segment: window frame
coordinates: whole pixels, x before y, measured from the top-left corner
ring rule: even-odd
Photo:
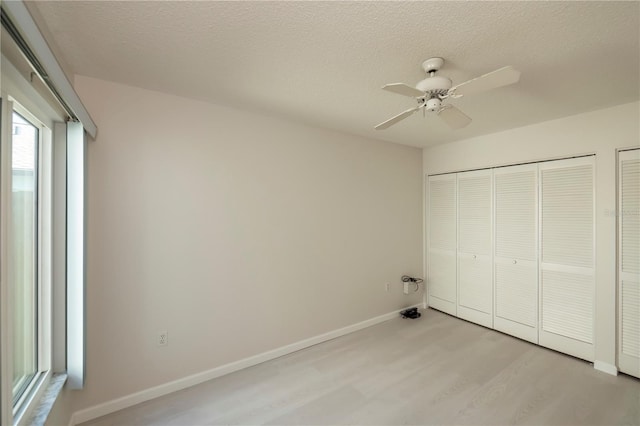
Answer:
[[[12,117],[11,128],[11,144],[12,156],[15,151],[15,136],[16,116],[20,117],[27,125],[31,125],[37,131],[34,150],[34,162],[33,177],[34,193],[32,210],[33,216],[32,250],[33,258],[30,266],[33,270],[33,295],[34,301],[33,317],[29,319],[34,330],[33,341],[34,347],[30,357],[35,364],[33,373],[22,377],[18,385],[12,381],[12,404],[14,413],[31,390],[40,375],[40,351],[41,347],[40,338],[42,316],[40,312],[41,297],[40,292],[41,287],[40,280],[40,233],[41,229],[40,222],[41,217],[40,206],[40,148],[42,144],[42,127],[39,122],[34,121],[30,114],[18,104],[14,103],[11,113]],[[14,180],[16,176],[13,166],[14,158],[12,157],[12,207],[11,211],[12,223],[14,222]],[[19,238],[21,236],[11,232],[12,240]],[[13,364],[15,369],[16,357],[13,352]],[[13,332],[17,334],[15,321],[13,325]],[[15,370],[12,378],[15,382]],[[10,282],[18,281],[14,278]],[[14,322],[16,317],[12,315]],[[15,344],[13,344],[13,348],[15,351]]]
[[[14,111],[38,129],[37,163],[36,230],[36,283],[37,303],[35,319],[37,326],[37,371],[17,401],[12,403],[11,412],[14,424],[21,424],[29,418],[36,405],[33,401],[39,401],[47,386],[52,376],[51,362],[52,358],[52,233],[52,194],[53,146],[52,131],[33,113],[12,97],[8,95],[8,102],[2,104],[2,108],[7,108],[3,113],[3,117],[11,117],[11,129],[13,122],[12,118]],[[8,329],[13,331],[13,323],[9,320]],[[8,317],[12,318],[11,308],[8,307]]]
[[[66,254],[65,246],[66,236],[66,161],[59,158],[59,151],[66,152],[66,133],[57,131],[58,127],[65,127],[65,117],[49,105],[28,80],[22,71],[6,58],[2,53],[2,86],[0,92],[0,138],[2,142],[0,149],[0,193],[2,209],[0,215],[0,343],[2,350],[0,357],[0,425],[29,424],[42,402],[42,397],[50,384],[54,373],[66,373],[66,351],[53,353],[54,346],[65,346],[66,338],[65,272]],[[39,194],[37,231],[40,237],[37,254],[39,260],[37,274],[40,278],[38,301],[39,324],[38,343],[39,348],[38,363],[40,373],[30,384],[19,404],[20,408],[14,411],[13,396],[13,368],[11,336],[13,330],[12,323],[10,278],[6,267],[11,245],[6,237],[11,226],[10,209],[12,194],[12,144],[4,141],[12,141],[13,111],[15,111],[39,129],[38,180]],[[54,241],[56,250],[52,250]],[[57,209],[54,213],[54,202]]]

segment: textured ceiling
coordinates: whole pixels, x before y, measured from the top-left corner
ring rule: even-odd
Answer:
[[[286,117],[306,123],[388,141],[422,147],[489,133],[638,100],[640,91],[640,2],[364,2],[241,2],[46,1],[32,4],[74,73]],[[379,90],[387,82],[404,82],[413,85],[424,77],[420,62],[434,55],[447,60],[440,74],[450,77],[455,84],[509,64],[522,72],[520,83],[452,102],[475,120],[466,129],[451,131],[436,117],[417,114],[384,131],[375,131],[372,126],[416,104],[412,99]]]

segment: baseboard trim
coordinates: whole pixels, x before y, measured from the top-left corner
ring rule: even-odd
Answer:
[[[300,350],[314,345],[346,335],[397,317],[398,313],[406,308],[423,307],[423,302],[415,305],[407,307],[354,324],[319,335],[259,354],[233,362],[199,373],[153,387],[74,412],[70,418],[69,426],[73,426],[132,406],[153,399],[232,373]]]
[[[618,370],[616,366],[605,362],[596,360],[594,363],[594,369],[615,376],[619,375],[618,374]]]

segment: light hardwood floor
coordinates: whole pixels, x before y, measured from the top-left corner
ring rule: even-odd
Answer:
[[[95,420],[84,425],[163,425],[266,424],[306,425],[363,424],[396,425],[412,424],[501,425],[514,424],[547,425],[591,424],[604,425],[640,425],[640,380],[624,375],[615,377],[594,370],[591,364],[449,316],[434,310],[427,310],[419,320],[395,319],[343,337],[202,384]]]

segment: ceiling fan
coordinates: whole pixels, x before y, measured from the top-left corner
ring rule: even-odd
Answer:
[[[393,83],[385,85],[382,89],[398,94],[415,98],[418,104],[416,107],[407,110],[375,126],[375,130],[383,130],[403,120],[421,109],[438,115],[451,129],[458,129],[467,126],[472,120],[456,107],[443,101],[490,90],[518,82],[521,73],[509,65],[452,87],[451,79],[441,76],[436,76],[436,72],[443,66],[444,61],[441,57],[427,59],[422,63],[422,67],[427,74],[427,78],[417,83],[415,87],[402,83]]]

